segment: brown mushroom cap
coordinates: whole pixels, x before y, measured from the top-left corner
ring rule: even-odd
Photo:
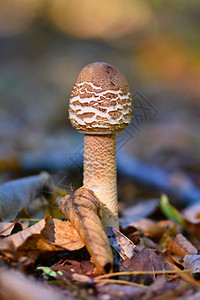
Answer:
[[[102,62],[97,62],[88,65],[82,69],[73,88],[71,95],[69,107],[69,117],[73,126],[79,131],[89,134],[112,134],[120,132],[130,123],[133,111],[131,94],[126,80],[122,74],[112,65]]]

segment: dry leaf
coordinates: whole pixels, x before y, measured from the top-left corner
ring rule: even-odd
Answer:
[[[0,235],[5,236],[10,235],[15,225],[15,222],[1,222],[0,225]]]
[[[167,267],[168,269],[168,265],[166,265],[163,258],[156,250],[147,248],[143,248],[140,253],[136,254],[130,259],[126,259],[122,264],[128,271],[162,271],[166,270]],[[154,279],[156,278],[156,277],[155,273],[150,276]]]
[[[59,300],[63,299],[63,295],[55,291],[55,288],[52,288],[38,282],[34,279],[26,277],[19,272],[17,271],[13,271],[2,268],[0,271],[0,298],[3,300],[11,300],[9,299],[16,300],[42,300],[46,299],[51,300],[55,300],[55,299]],[[66,298],[69,299],[71,298]]]
[[[1,240],[0,251],[6,252],[25,251],[32,251],[37,250],[44,251],[48,251],[65,250],[63,249],[72,250],[77,250],[83,247],[84,243],[76,231],[72,226],[70,222],[53,219],[52,220],[50,216],[46,216],[43,220],[22,231],[7,237]]]
[[[132,222],[128,224],[124,223],[122,223],[122,219],[120,220],[120,224],[121,226],[124,230],[128,228],[129,227],[133,227],[140,231],[144,234],[151,237],[153,239],[157,239],[161,238],[161,237],[165,231],[165,229],[158,225],[158,223],[149,219],[143,218],[136,222]]]
[[[144,247],[154,249],[158,249],[158,244],[156,243],[151,239],[145,236],[143,236],[142,238],[141,236],[139,243],[138,242],[138,247],[139,249],[143,249]]]
[[[65,260],[59,264],[54,264],[56,265],[51,266],[51,269],[57,272],[60,271],[62,272],[62,279],[66,280],[70,280],[72,279],[74,274],[76,274],[88,276],[92,275],[94,273],[94,269],[95,267],[93,263],[88,260],[76,261],[78,260],[65,259],[67,260]]]
[[[47,222],[47,223],[45,227],[42,231],[42,235],[46,240],[52,244],[59,246],[63,248],[71,251],[78,250],[85,246],[85,245],[78,233],[69,221],[64,221],[57,219],[52,219]]]
[[[101,274],[112,270],[113,260],[112,252],[109,243],[108,239],[102,225],[100,218],[100,202],[92,191],[83,187],[76,190],[73,194],[65,196],[61,201],[60,208],[63,214],[68,218],[83,240],[84,241],[88,251],[89,252],[96,267],[98,272]]]
[[[185,255],[184,260],[184,265],[185,269],[189,269],[191,270],[191,274],[195,275],[196,274],[200,274],[200,255]]]
[[[177,234],[175,238],[170,236],[166,240],[168,248],[171,252],[177,255],[182,258],[183,258],[188,254],[197,254],[198,252],[196,248],[181,234]]]
[[[109,239],[110,244],[118,253],[122,258],[123,259],[130,258],[134,255],[134,251],[137,252],[139,251],[134,243],[119,231],[114,228],[110,227],[106,227],[105,230]]]
[[[19,211],[20,211],[30,203],[30,201],[39,196],[43,193],[43,190],[51,190],[50,183],[50,176],[47,172],[42,172],[41,174],[24,178],[22,178],[7,182],[0,185],[0,218],[4,221],[10,221],[15,219]]]
[[[44,228],[47,220],[51,219],[50,218],[48,215],[46,218],[28,228],[24,230],[7,237],[1,240],[0,250],[3,251],[15,252],[15,251],[19,249],[19,247],[23,245],[26,241],[26,240],[34,235],[40,235],[41,232]]]
[[[5,236],[10,235],[15,226],[16,226],[21,230],[25,229],[29,226],[29,222],[27,221],[20,223],[22,222],[18,222],[14,221],[14,222],[10,223],[12,222],[0,222],[0,235]]]

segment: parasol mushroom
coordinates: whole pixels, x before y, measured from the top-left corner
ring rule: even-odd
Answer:
[[[118,215],[117,194],[116,163],[116,145],[115,134],[120,132],[130,123],[133,111],[131,94],[126,80],[122,74],[112,65],[102,62],[95,62],[84,67],[81,71],[72,90],[69,107],[69,117],[73,126],[80,132],[84,133],[84,186],[92,190],[102,203],[102,218],[103,226],[112,226],[118,229],[119,227]]]

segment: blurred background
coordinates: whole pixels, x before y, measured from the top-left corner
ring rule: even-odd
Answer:
[[[170,171],[176,170],[186,172],[196,185],[200,185],[200,54],[200,9],[199,0],[170,0],[164,1],[152,0],[0,0],[0,164],[0,183],[21,176],[33,174],[52,165],[52,172],[66,174],[66,170],[61,168],[73,153],[82,153],[83,135],[73,129],[68,119],[68,104],[72,87],[80,71],[86,64],[97,61],[104,61],[116,66],[126,77],[133,95],[135,113],[131,125],[118,138],[118,151],[124,151],[141,160],[158,166]],[[119,199],[123,194],[126,201],[143,196],[148,192],[139,188],[134,182],[124,178],[119,178]],[[62,183],[69,190],[69,182],[72,181],[75,188],[81,185],[82,177],[81,170],[75,169],[70,180],[64,176]],[[73,167],[77,164],[72,157]]]

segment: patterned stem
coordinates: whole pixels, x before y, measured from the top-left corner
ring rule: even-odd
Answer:
[[[89,135],[85,134],[84,147],[84,186],[92,189],[102,203],[102,220],[104,227],[108,226],[112,226],[119,230],[118,216],[117,195],[116,166],[115,135]]]

